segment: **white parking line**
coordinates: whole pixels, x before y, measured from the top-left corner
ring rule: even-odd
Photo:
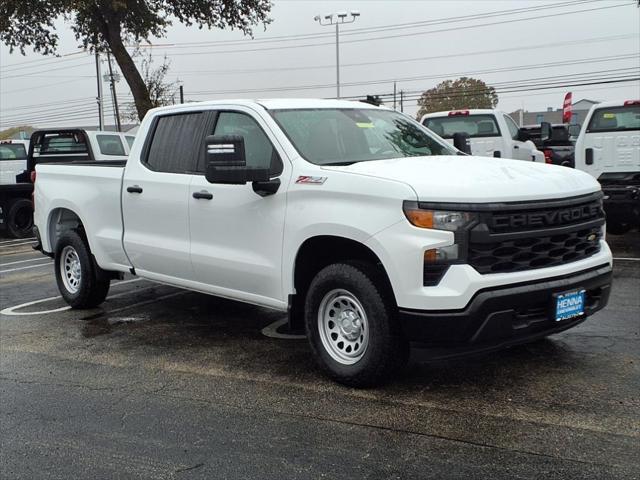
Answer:
[[[640,258],[632,257],[613,257],[613,260],[631,261],[640,261]]]
[[[17,261],[6,263],[0,263],[0,267],[3,267],[16,264],[33,262],[36,261],[40,261],[45,260],[47,259],[42,257],[44,256],[38,256],[38,258],[29,259]]]
[[[66,306],[43,311],[27,312],[17,312],[14,310],[19,310],[30,306],[63,298],[60,296],[56,296],[24,303],[16,306],[6,308],[0,311],[1,315],[16,316],[41,315],[46,314],[69,310],[72,307]],[[144,279],[139,278],[114,283],[112,286],[134,283]],[[111,299],[121,297],[132,292],[126,291],[118,294],[108,296],[107,299]]]
[[[21,267],[13,268],[12,269],[0,270],[0,274],[18,271],[42,267],[51,265],[53,264],[52,260],[42,264],[37,265],[33,265]]]
[[[282,339],[307,339],[306,335],[296,334],[288,334],[278,333],[277,329],[288,322],[288,318],[277,320],[277,321],[265,327],[261,331],[261,333],[266,336],[271,338]]]
[[[11,243],[29,241],[27,240],[33,241],[37,239],[35,237],[31,237],[29,238],[24,238],[14,239],[10,240],[0,241],[0,246]]]

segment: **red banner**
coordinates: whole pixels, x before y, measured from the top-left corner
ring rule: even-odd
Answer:
[[[565,95],[563,106],[563,110],[562,119],[563,123],[570,123],[572,115],[572,94],[573,93],[569,92]]]

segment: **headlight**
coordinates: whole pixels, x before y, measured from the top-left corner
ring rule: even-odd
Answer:
[[[403,204],[403,210],[405,215],[411,224],[417,227],[450,231],[455,232],[462,229],[467,226],[477,218],[473,213],[456,211],[433,210],[420,208],[417,202],[405,201]]]

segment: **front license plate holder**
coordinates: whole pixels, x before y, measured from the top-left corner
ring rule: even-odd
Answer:
[[[559,322],[579,317],[584,315],[585,309],[586,291],[582,289],[573,290],[554,294],[555,316],[555,321]]]

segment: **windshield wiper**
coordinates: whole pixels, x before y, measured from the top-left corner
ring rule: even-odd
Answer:
[[[335,162],[325,163],[320,166],[346,166],[354,164],[354,163],[358,163],[358,161],[342,161],[338,162]]]

